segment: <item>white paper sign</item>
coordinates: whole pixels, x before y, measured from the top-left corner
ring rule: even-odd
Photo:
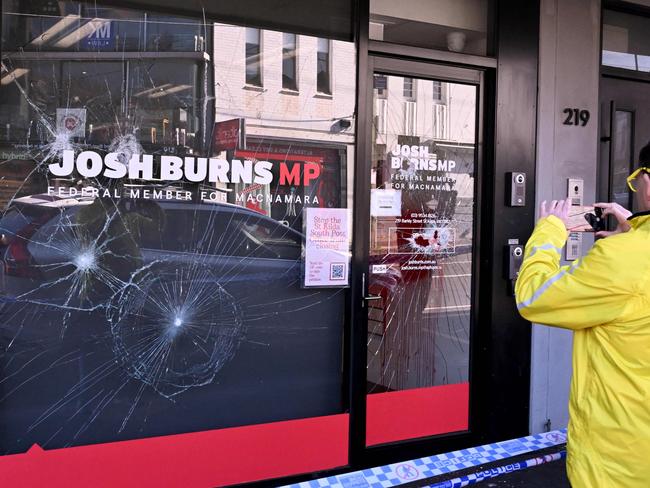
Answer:
[[[392,217],[401,215],[402,198],[401,194],[401,190],[387,189],[371,189],[371,216],[376,217]]]
[[[304,276],[304,287],[348,287],[349,255],[348,209],[334,209],[309,207],[304,209],[305,249]]]
[[[85,137],[86,129],[86,109],[72,108],[57,108],[56,115],[57,113],[57,129],[58,133],[65,132],[71,137]]]

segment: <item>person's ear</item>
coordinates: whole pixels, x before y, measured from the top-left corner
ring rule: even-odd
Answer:
[[[639,179],[643,180],[643,186],[644,192],[647,197],[650,197],[650,174],[649,174],[644,171],[643,170],[639,176]]]

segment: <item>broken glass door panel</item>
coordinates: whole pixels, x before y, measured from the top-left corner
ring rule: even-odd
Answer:
[[[367,382],[368,404],[367,445],[378,444],[414,437],[421,437],[466,429],[468,424],[470,325],[475,182],[476,86],[422,79],[376,74],[373,80],[373,106],[370,234],[369,293],[378,298],[368,302]],[[403,410],[397,423],[385,418],[386,412]]]

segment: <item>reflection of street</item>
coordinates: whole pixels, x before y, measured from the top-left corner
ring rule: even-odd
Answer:
[[[434,384],[454,384],[468,381],[469,355],[469,313],[451,311],[442,318],[439,318],[435,327],[425,327],[425,332],[434,335],[433,341],[436,345],[436,352],[433,358],[434,366]]]
[[[368,370],[369,391],[387,391],[457,383],[468,381],[469,361],[469,333],[471,298],[471,255],[467,252],[459,255],[438,257],[438,270],[410,272],[393,283],[387,274],[373,276],[371,283],[371,293],[382,294],[382,300],[369,304]]]
[[[462,254],[439,260],[444,270],[441,276],[442,287],[432,288],[427,306],[424,310],[424,314],[431,314],[437,317],[434,327],[425,327],[426,332],[434,335],[433,341],[436,345],[436,353],[433,358],[435,374],[434,379],[434,384],[450,384],[468,381],[469,361],[469,334],[471,299],[471,269],[472,263],[470,254]],[[427,324],[433,323],[426,320]]]
[[[439,264],[443,267],[443,272],[438,275],[438,279],[444,279],[444,286],[432,288],[427,305],[424,311],[430,313],[443,312],[453,310],[457,311],[462,310],[469,310],[471,297],[471,265],[472,267],[471,255],[467,254],[462,254],[444,258],[439,258]],[[438,296],[440,291],[442,291],[442,296]]]

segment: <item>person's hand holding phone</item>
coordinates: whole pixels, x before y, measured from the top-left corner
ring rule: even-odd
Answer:
[[[596,237],[601,237],[603,238],[629,231],[631,227],[629,221],[627,220],[633,213],[623,207],[617,203],[613,202],[611,203],[597,203],[593,206],[603,209],[602,213],[603,217],[611,215],[616,219],[617,223],[616,229],[612,231],[602,231],[595,233]]]

